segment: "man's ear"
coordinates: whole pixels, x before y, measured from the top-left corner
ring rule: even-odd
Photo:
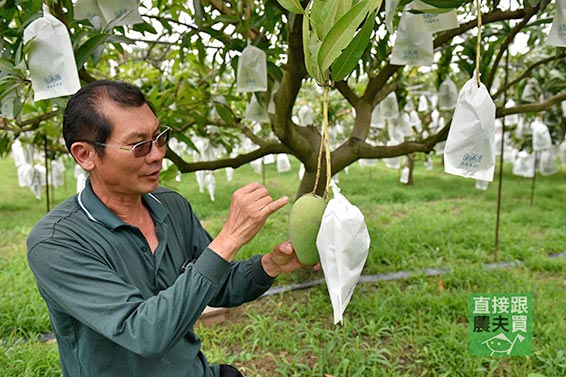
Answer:
[[[71,153],[76,161],[84,170],[89,171],[93,170],[95,166],[95,162],[94,161],[98,156],[92,144],[85,142],[76,142],[71,145]]]

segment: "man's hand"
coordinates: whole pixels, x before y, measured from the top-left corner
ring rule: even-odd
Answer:
[[[261,261],[265,272],[272,277],[276,277],[282,273],[291,272],[305,266],[300,263],[290,242],[286,241],[276,246],[272,252],[263,256]]]
[[[255,236],[263,226],[270,215],[278,210],[288,203],[289,197],[283,197],[277,200],[273,200],[265,187],[255,181],[243,187],[234,192],[227,219],[222,229],[216,238],[210,243],[209,248],[213,250],[227,261],[232,261],[238,250]]]

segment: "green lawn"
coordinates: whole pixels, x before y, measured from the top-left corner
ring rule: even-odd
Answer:
[[[484,267],[494,259],[497,182],[491,183],[487,191],[475,190],[474,181],[445,174],[437,157],[433,171],[425,171],[422,161],[416,162],[414,187],[398,184],[399,173],[379,162],[377,166],[362,168],[357,164],[339,175],[341,192],[364,213],[372,241],[363,275],[412,271],[411,277],[359,284],[345,313],[343,325],[333,326],[332,308],[325,285],[270,296],[228,311],[226,322],[206,327],[198,324],[197,332],[203,340],[204,351],[212,362],[232,363],[244,369],[248,376],[472,376],[566,376],[566,279],[566,256],[548,257],[566,251],[566,168],[562,167],[558,174],[545,177],[538,175],[535,182],[534,205],[530,205],[532,181],[511,175],[511,166],[505,166],[504,172],[498,261],[519,261],[511,266],[495,269]],[[4,376],[60,376],[56,344],[42,341],[42,334],[50,332],[49,318],[25,259],[25,238],[32,226],[45,212],[45,202],[36,200],[28,188],[19,188],[13,161],[9,158],[0,161],[0,244],[0,373]],[[475,293],[531,293],[533,298],[533,355],[526,357],[471,357],[468,352],[468,294]],[[223,170],[216,173],[216,201],[211,203],[207,193],[199,193],[194,174],[185,174],[180,182],[167,182],[190,200],[205,226],[214,234],[220,230],[234,190],[252,180],[263,181],[275,197],[286,195],[293,197],[298,186],[298,163],[292,159],[293,172],[277,173],[274,165],[267,165],[264,177],[256,174],[247,166],[236,170],[232,181],[228,183]],[[271,217],[262,231],[240,254],[242,258],[268,250],[286,238],[286,222],[290,208],[290,204]],[[282,285],[319,279],[323,274],[306,269],[281,278],[275,284]],[[54,201],[58,202],[73,193],[75,185],[70,171],[65,186],[56,190]],[[420,273],[427,268],[437,268],[446,271],[438,277]]]

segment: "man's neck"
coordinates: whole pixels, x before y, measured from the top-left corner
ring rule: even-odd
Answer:
[[[132,225],[138,225],[140,219],[142,219],[144,215],[147,215],[148,211],[143,202],[141,195],[132,195],[122,194],[115,192],[109,192],[100,188],[93,182],[91,182],[93,191],[103,204],[107,207],[119,218],[125,222]]]

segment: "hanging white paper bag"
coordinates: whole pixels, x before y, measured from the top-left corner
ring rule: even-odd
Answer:
[[[73,94],[80,89],[80,83],[71,41],[65,25],[49,13],[49,8],[43,3],[43,17],[37,19],[28,25],[24,31],[23,39],[25,43],[29,43],[28,66],[33,89],[35,101]]]
[[[415,27],[416,31],[421,32],[427,31],[433,33],[457,28],[459,24],[457,17],[456,9],[447,10],[445,9],[440,9],[420,1],[417,0],[412,3],[412,9],[423,11],[422,13],[416,14],[415,21]]]
[[[476,180],[475,184],[475,188],[484,191],[486,191],[488,187],[489,183],[489,182],[481,180]]]
[[[264,51],[252,45],[247,45],[239,56],[237,78],[237,92],[260,92],[267,91],[267,76],[266,55]]]
[[[399,107],[397,98],[396,94],[393,90],[384,98],[380,104],[380,109],[379,111],[382,118],[387,119],[397,119],[399,116]]]
[[[556,13],[550,30],[547,39],[547,44],[553,46],[562,47],[566,47],[566,1],[561,0],[557,0],[555,3],[556,9]]]
[[[382,106],[376,105],[372,111],[371,116],[371,120],[370,125],[372,128],[383,129],[385,128],[385,122],[383,117],[381,113],[381,107]]]
[[[261,175],[263,170],[263,158],[259,158],[255,160],[251,162],[250,163],[250,164],[255,173]]]
[[[410,172],[410,168],[406,166],[401,170],[400,183],[407,185],[409,182]]]
[[[215,200],[215,179],[214,172],[211,171],[207,171],[204,177],[204,183],[208,191],[210,199],[213,203]]]
[[[451,174],[492,182],[495,165],[495,106],[486,88],[482,83],[478,86],[477,78],[472,78],[464,85],[459,94],[451,125],[444,150],[445,172]]]
[[[263,164],[265,165],[272,164],[276,162],[276,159],[274,155],[272,154],[268,154],[263,157]]]
[[[419,98],[419,100],[417,110],[419,113],[426,112],[427,112],[429,108],[427,98],[425,95],[421,95]]]
[[[278,154],[277,157],[277,171],[280,172],[286,172],[291,170],[291,166],[289,158],[287,154]]]
[[[321,263],[334,312],[334,324],[341,322],[343,314],[352,296],[355,287],[358,281],[367,258],[370,242],[369,233],[365,224],[364,217],[359,208],[353,205],[341,194],[339,189],[334,182],[330,182],[334,197],[328,203],[323,216],[316,243],[320,256]]]
[[[552,175],[558,173],[555,164],[556,156],[554,152],[554,148],[549,148],[539,152],[539,157],[537,161],[537,166],[536,170],[542,174],[540,175],[547,176]]]
[[[448,78],[442,82],[439,88],[438,97],[438,106],[439,110],[453,110],[457,104],[458,96],[458,89],[455,83],[449,78]]]
[[[383,160],[387,168],[396,169],[400,169],[401,165],[401,157],[393,157],[389,158],[384,158]],[[400,144],[400,141],[396,140],[397,139],[392,139],[387,142],[387,146],[391,146]]]
[[[393,20],[397,12],[397,8],[399,5],[401,1],[399,0],[385,0],[385,5],[386,23],[386,27],[390,34],[394,34],[393,24]]]
[[[430,66],[433,62],[433,43],[432,32],[417,32],[415,26],[415,15],[407,11],[403,12],[398,28],[396,39],[392,49],[390,61],[391,64],[399,65]]]
[[[548,149],[552,147],[552,141],[550,133],[548,128],[541,120],[537,118],[531,125],[532,133],[532,145],[533,151],[540,151]]]
[[[244,119],[254,122],[263,123],[269,123],[270,120],[269,115],[263,106],[259,103],[253,94],[250,102],[249,102],[244,115]]]
[[[566,166],[566,139],[564,139],[559,146],[558,151],[560,159],[561,164],[564,166]]]
[[[305,126],[312,125],[314,122],[314,115],[312,110],[310,106],[308,105],[303,105],[299,110],[297,115],[299,120],[298,124],[301,126]]]
[[[512,172],[515,175],[527,178],[533,178],[535,175],[535,154],[529,154],[527,151],[523,150],[518,152],[513,163],[513,167]]]
[[[144,22],[139,13],[137,0],[122,0],[118,1],[114,0],[98,0],[99,7],[107,22],[115,21],[115,26],[126,25],[132,25]]]
[[[101,11],[97,0],[77,0],[74,6],[74,19],[78,20],[87,19],[91,19],[97,17],[104,21],[105,21],[102,11]]]
[[[234,170],[236,169],[229,167],[228,166],[225,170],[226,174],[226,179],[229,183],[230,182],[233,180],[234,174]]]

